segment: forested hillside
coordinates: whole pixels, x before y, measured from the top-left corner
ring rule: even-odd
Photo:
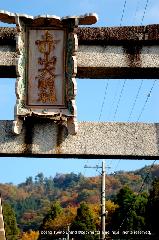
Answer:
[[[77,210],[81,207],[81,203],[86,204],[91,212],[96,230],[100,228],[100,223],[99,218],[100,214],[101,176],[91,177],[86,177],[81,174],[76,174],[72,173],[66,174],[58,173],[53,177],[45,177],[42,173],[38,173],[35,177],[29,176],[25,182],[21,183],[16,186],[10,183],[8,184],[0,184],[0,192],[4,203],[12,207],[13,211],[14,211],[19,229],[24,232],[29,230],[33,230],[30,234],[34,235],[35,234],[37,239],[36,231],[40,228],[47,229],[47,226],[51,226],[55,229],[64,228],[69,224],[74,222],[77,216]],[[121,171],[106,176],[106,197],[107,195],[106,207],[109,213],[107,220],[107,227],[112,228],[111,224],[118,226],[120,225],[119,220],[121,215],[122,215],[120,211],[128,211],[130,204],[124,201],[125,196],[129,196],[130,202],[138,201],[132,210],[132,215],[137,213],[135,212],[140,209],[139,216],[134,217],[134,222],[137,222],[141,229],[145,228],[145,216],[146,212],[145,207],[148,201],[150,202],[149,195],[149,191],[152,187],[152,184],[156,177],[159,177],[159,165],[154,165],[150,172],[150,167],[146,167],[132,172],[127,172]],[[25,238],[23,233],[23,239],[36,239],[34,238]],[[83,206],[84,211],[87,211],[87,207]],[[124,202],[124,210],[121,207]],[[52,222],[50,223],[48,219],[51,219]],[[140,191],[142,185],[142,192]],[[122,203],[120,202],[123,197]],[[129,230],[131,227],[130,223]],[[76,226],[75,224],[71,226]]]

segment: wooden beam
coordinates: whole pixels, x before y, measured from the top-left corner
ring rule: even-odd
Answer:
[[[90,158],[125,159],[159,159],[159,124],[131,123],[106,123],[108,122],[97,123],[83,122],[79,123],[79,129],[77,135],[68,135],[67,128],[64,126],[58,125],[47,119],[39,119],[27,118],[25,121],[22,133],[19,135],[14,135],[12,132],[12,121],[0,121],[0,156],[25,157],[42,157],[65,158]]]
[[[130,27],[94,28],[78,28],[77,33],[79,41],[79,47],[77,56],[78,58],[78,67],[77,78],[130,78],[128,79],[136,78],[159,78],[159,25],[148,25],[150,26]],[[13,28],[0,28],[0,77],[16,77],[15,67],[17,54],[16,53],[15,38],[16,30]]]

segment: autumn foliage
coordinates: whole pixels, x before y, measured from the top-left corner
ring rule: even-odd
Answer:
[[[8,184],[0,184],[0,189],[4,205],[7,204],[11,207],[4,207],[4,220],[10,222],[14,219],[14,225],[7,224],[8,228],[6,228],[9,238],[6,240],[22,239],[20,240],[31,239],[40,239],[39,233],[40,229],[48,229],[57,230],[59,229],[66,230],[68,225],[72,228],[78,224],[86,229],[90,224],[90,219],[92,219],[92,228],[100,231],[100,216],[101,180],[100,176],[92,177],[86,177],[81,174],[76,174],[72,173],[68,174],[58,174],[54,177],[44,177],[43,173],[39,173],[34,177],[28,177],[25,182],[16,186],[10,183]],[[157,235],[158,228],[155,224],[159,221],[158,216],[159,200],[158,181],[156,177],[159,175],[159,165],[154,165],[149,176],[144,183],[142,190],[139,194],[139,190],[150,168],[146,167],[133,172],[126,172],[120,171],[106,176],[106,209],[108,213],[106,220],[106,228],[109,232],[113,229],[117,230],[124,218],[128,219],[121,224],[124,229],[149,229]],[[83,220],[79,218],[79,210],[82,206],[84,216],[86,216],[85,211],[89,217],[88,220],[88,225],[84,226],[82,222]],[[17,238],[20,231],[21,235]]]

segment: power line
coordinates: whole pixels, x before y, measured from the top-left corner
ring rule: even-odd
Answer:
[[[108,91],[106,90],[108,90],[109,80],[107,80],[107,83],[105,87],[105,91],[103,100],[100,113],[99,118],[99,122],[100,120],[102,115],[103,109],[105,102],[106,96]],[[115,119],[117,111],[118,111],[118,109],[122,95],[122,91],[123,92],[126,81],[124,81],[121,91],[117,105],[114,116],[114,120]],[[122,8],[122,13],[120,21],[120,26],[122,25],[123,19],[125,12],[127,1],[128,0],[125,0],[124,3],[123,10]]]
[[[125,0],[124,3],[124,4],[121,17],[120,22],[120,27],[122,25],[123,19],[125,13],[126,3],[127,5],[127,0]]]
[[[146,0],[146,2],[143,15],[141,21],[140,25],[144,24],[143,23],[143,19],[144,20],[147,9],[149,1],[150,0]]]
[[[115,101],[118,91],[119,87],[119,79],[116,84],[116,86],[117,86],[115,91],[114,96],[112,99],[112,104],[110,106],[108,114],[108,117],[111,115],[112,111]],[[118,86],[117,84],[118,82]],[[121,82],[121,81],[120,80],[120,82]]]
[[[134,108],[136,104],[136,102],[138,98],[143,82],[143,78],[142,80],[137,93],[133,106],[128,119],[129,120],[132,114]],[[146,101],[145,99],[145,103],[142,109],[137,121],[139,120],[144,110],[149,98],[153,88],[156,80],[153,82],[153,85],[148,95],[147,96]],[[146,2],[143,15],[141,21],[140,25],[142,25],[143,21],[145,17],[146,11],[148,6],[149,0],[146,0]],[[138,0],[137,5],[138,8],[139,2],[139,0]],[[136,17],[137,9],[137,8],[136,9],[135,15]]]
[[[120,162],[121,162],[122,159],[119,159],[114,169],[114,175],[118,167]]]
[[[118,100],[117,104],[113,118],[113,122],[115,120],[116,116],[120,103],[123,93],[125,86],[125,85],[127,81],[126,79],[125,79],[122,86]]]
[[[125,79],[122,86],[118,100],[115,112],[113,118],[114,121],[116,117],[116,116],[120,103],[122,96],[125,86],[125,85],[127,81],[126,79]],[[114,172],[115,172],[117,168],[118,167],[121,160],[121,159],[117,162]],[[114,105],[114,100],[113,103]],[[115,97],[114,98],[115,100]]]
[[[108,90],[107,92],[109,84],[109,80],[108,79],[105,87],[105,91],[103,100],[100,113],[99,118],[99,122],[100,120],[102,115],[103,109],[105,102],[106,97]]]
[[[131,117],[136,104],[138,98],[141,90],[141,88],[143,84],[143,79],[142,79],[137,92],[136,96],[134,101],[129,115],[128,120],[129,121]]]
[[[145,109],[146,105],[148,101],[151,96],[152,91],[157,80],[154,80],[151,88],[148,94],[147,93],[147,97],[142,108],[137,120],[138,122],[141,117]]]
[[[134,109],[136,105],[136,103],[140,93],[142,85],[143,85],[143,80],[142,80],[139,87],[133,104],[129,115],[128,120],[129,121],[132,115]],[[126,82],[126,80],[124,80],[120,94],[115,111],[114,115],[113,120],[117,117],[116,116],[120,103],[122,97]],[[100,121],[102,114],[104,105],[107,92],[109,82],[107,80],[107,83],[105,89],[104,99],[103,100],[100,114],[99,119]],[[122,11],[122,13],[120,21],[120,27],[122,24],[123,20],[127,3],[127,0],[125,0],[124,3]],[[149,93],[144,105],[139,116],[138,120],[139,120],[144,110],[149,98],[153,88],[153,85],[152,88]],[[141,24],[142,26],[143,20],[144,20],[148,5],[149,1],[150,0],[146,0],[146,2],[143,15],[142,17]],[[139,0],[138,0],[137,4],[134,18],[135,18],[139,7]],[[118,166],[121,160],[122,159],[120,159],[117,164],[116,167]]]
[[[118,109],[122,95],[124,90],[125,84],[127,80],[124,80],[124,82],[122,86],[120,94],[117,105],[114,115],[113,120],[115,119],[117,111],[118,111]],[[115,92],[115,94],[113,99],[112,108],[114,106],[115,100],[115,96],[116,98],[118,87]],[[116,171],[117,167],[118,167],[121,160],[121,158],[117,163],[115,167],[114,173]]]
[[[137,121],[139,120],[142,115],[143,112],[150,97],[155,84],[157,80],[154,80],[151,88],[148,94],[144,104],[142,108]],[[138,194],[142,192],[143,189],[147,179],[148,179],[150,173],[154,165],[157,160],[154,160],[150,167],[148,172],[145,177],[139,189]],[[124,223],[128,218],[128,215],[130,211],[134,205],[136,201],[132,204],[131,204],[130,208],[128,210],[127,214],[121,224],[119,228],[120,229]],[[139,94],[140,90],[142,86],[142,81],[141,83],[138,90],[133,106],[135,105]]]
[[[151,171],[154,165],[157,160],[154,160],[149,169],[149,171],[145,177],[142,184],[141,185],[139,189],[138,194],[141,193],[141,192],[143,189],[145,183],[147,179],[148,178]],[[128,218],[128,215],[130,211],[136,202],[136,199],[131,205],[127,212],[127,213],[124,219],[119,227],[119,231],[120,229],[124,223]]]
[[[99,117],[99,121],[100,121],[102,114],[105,101],[107,93],[108,85],[109,85],[109,81],[107,79],[107,83],[105,87],[105,91],[103,100],[100,113]],[[122,11],[122,13],[120,21],[120,26],[122,25],[123,19],[125,12],[127,1],[128,0],[125,0],[124,3]],[[117,113],[120,102],[121,97],[122,97],[122,93],[124,89],[125,83],[127,81],[124,81],[121,92],[121,96],[119,98],[117,105],[117,107],[115,111],[114,118],[116,117],[116,113]]]
[[[137,100],[139,96],[143,83],[143,78],[140,84],[134,101],[129,115],[128,120],[129,121],[132,115],[134,109],[136,105]],[[139,116],[138,119],[139,120],[142,115],[143,112],[145,108],[149,98],[154,86],[155,82],[156,81],[154,81],[149,93],[147,96],[146,100]],[[117,105],[114,116],[113,120],[115,119],[117,111],[118,111],[118,109],[122,95],[123,91],[124,91],[125,83],[127,81],[124,81],[121,91],[119,99]],[[146,0],[146,2],[143,15],[141,21],[141,26],[143,22],[143,20],[144,20],[148,5],[149,1],[150,0]],[[127,0],[125,0],[122,12],[122,14],[120,22],[120,27],[123,20],[124,15],[127,2]],[[137,12],[139,8],[139,0],[138,0],[135,12],[134,19],[136,18]],[[121,158],[117,163],[114,171],[116,170],[121,160]]]
[[[143,189],[145,183],[147,179],[148,178],[151,171],[154,165],[157,160],[154,160],[152,164],[149,169],[149,171],[145,177],[139,191],[140,194]]]

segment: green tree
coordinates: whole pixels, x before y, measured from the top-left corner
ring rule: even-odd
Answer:
[[[94,222],[93,215],[91,211],[86,203],[81,203],[79,208],[77,210],[77,215],[71,225],[71,230],[74,231],[85,231],[85,233],[91,233],[91,232],[96,230],[96,227]],[[96,235],[86,234],[78,234],[73,237],[78,240],[78,239],[83,240],[92,240],[96,239],[95,236]]]
[[[152,186],[148,199],[146,215],[147,229],[151,230],[154,235],[159,239],[159,178],[157,178],[153,181]]]
[[[35,183],[38,184],[43,184],[44,182],[44,174],[42,173],[38,173],[35,177]]]
[[[49,211],[46,216],[45,216],[41,225],[39,229],[41,234],[41,231],[49,229],[47,230],[51,230],[50,227],[50,222],[56,218],[62,213],[62,208],[59,202],[54,202],[51,207]],[[47,237],[40,235],[38,239],[38,240],[47,239],[54,239],[54,236],[45,236]]]
[[[135,212],[134,225],[135,229],[140,230],[147,230],[146,225],[146,208],[148,200],[148,194],[145,192],[144,192],[140,194],[135,197],[134,208]]]
[[[19,230],[17,226],[16,220],[15,213],[14,211],[8,203],[3,203],[3,214],[4,218],[5,230],[7,240],[17,240],[17,238],[19,234]]]
[[[111,230],[117,230],[121,229],[126,230],[132,230],[133,228],[133,223],[132,218],[134,215],[134,209],[132,209],[135,197],[133,191],[128,187],[126,186],[120,190],[116,197],[115,202],[115,203],[119,205],[119,207],[114,213],[112,217],[111,227]]]
[[[33,183],[33,179],[30,175],[30,177],[26,178],[26,185],[32,185]]]
[[[51,207],[51,208],[46,216],[44,217],[43,222],[40,228],[43,229],[45,229],[45,225],[47,225],[48,221],[53,220],[62,212],[62,210],[61,206],[59,202],[54,202],[52,206]]]
[[[117,208],[112,217],[112,220],[110,226],[110,230],[125,230],[123,231],[130,230],[144,230],[145,228],[145,215],[147,200],[147,194],[143,193],[139,195],[137,195],[128,187],[126,186],[120,190],[116,197],[115,203],[119,205],[119,208]]]

